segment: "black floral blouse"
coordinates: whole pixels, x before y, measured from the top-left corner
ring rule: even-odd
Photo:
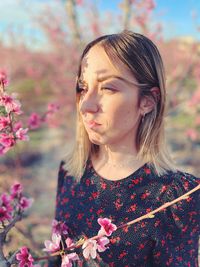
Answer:
[[[95,171],[89,158],[87,162],[85,171],[79,183],[75,181],[74,177],[68,175],[63,166],[64,162],[61,162],[59,172],[58,187],[56,205],[56,219],[60,221],[65,221],[70,229],[71,237],[77,237],[83,235],[91,237],[97,234],[100,228],[96,220],[100,217],[106,217],[111,219],[114,224],[119,225],[137,218],[182,195],[192,189],[200,183],[200,179],[190,174],[179,171],[175,173],[170,171],[166,174],[159,177],[147,163],[126,178],[118,181],[113,181],[100,177]],[[93,265],[85,263],[81,266],[89,266],[132,267],[130,266],[145,267],[164,267],[168,266],[175,267],[198,267],[198,244],[200,233],[200,205],[199,190],[191,194],[188,198],[177,203],[156,214],[154,218],[146,219],[130,226],[118,230],[109,237],[110,241],[109,247],[106,251],[99,253],[101,260]]]

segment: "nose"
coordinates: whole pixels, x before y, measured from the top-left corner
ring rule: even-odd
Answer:
[[[80,97],[79,108],[79,109],[82,114],[89,113],[94,113],[98,112],[99,108],[99,100],[97,99],[98,97],[94,92],[92,93],[87,92],[83,97],[82,95],[82,100]]]

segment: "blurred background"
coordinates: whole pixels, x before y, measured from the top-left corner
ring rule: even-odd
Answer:
[[[93,39],[101,35],[118,32],[126,28],[144,34],[153,40],[160,49],[166,67],[167,77],[168,110],[166,118],[166,134],[172,156],[181,168],[199,177],[200,169],[200,0],[177,1],[147,0],[102,1],[78,0],[8,0],[0,2],[0,68],[8,71],[9,79],[8,93],[16,92],[22,104],[23,113],[19,118],[25,125],[29,123],[31,116],[42,117],[51,105],[59,107],[46,121],[35,126],[29,131],[30,141],[21,143],[16,147],[0,157],[0,193],[8,188],[15,181],[21,181],[28,196],[33,197],[35,202],[24,220],[16,225],[7,242],[7,250],[14,249],[26,244],[35,251],[39,251],[43,246],[43,240],[50,238],[51,226],[51,221],[54,215],[55,200],[58,168],[60,160],[65,158],[65,152],[69,149],[74,132],[75,106],[75,80],[80,54],[86,44]]]

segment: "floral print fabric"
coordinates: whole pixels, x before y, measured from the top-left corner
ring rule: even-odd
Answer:
[[[114,224],[119,225],[137,218],[182,195],[192,189],[200,183],[200,179],[190,174],[178,171],[176,173],[169,171],[164,175],[159,177],[150,165],[146,164],[124,179],[117,181],[112,181],[99,176],[94,169],[90,157],[87,162],[85,171],[79,183],[71,176],[67,175],[67,171],[63,167],[64,161],[60,164],[56,204],[56,220],[65,221],[69,227],[71,237],[78,237],[82,235],[89,237],[96,235],[99,229],[98,218],[105,217],[111,219]],[[133,266],[142,267],[164,267],[168,266],[189,267],[198,267],[198,244],[200,232],[200,217],[199,190],[191,194],[188,198],[177,203],[156,214],[154,218],[143,220],[130,226],[118,230],[109,237],[110,240],[109,249],[99,254],[102,260],[101,263],[93,265],[82,264],[82,266],[91,266],[129,267]],[[51,266],[60,266],[55,263]]]

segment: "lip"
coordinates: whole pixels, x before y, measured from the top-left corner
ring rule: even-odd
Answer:
[[[97,123],[96,122],[91,120],[91,121],[86,122],[89,128],[95,128],[101,125]]]

